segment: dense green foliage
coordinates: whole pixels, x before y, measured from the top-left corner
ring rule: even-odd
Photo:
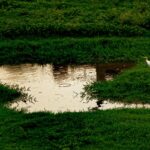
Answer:
[[[79,64],[88,63],[96,63],[101,62],[99,63],[110,62],[120,62],[124,61],[125,62],[134,61],[138,62],[144,56],[150,56],[150,45],[149,38],[104,38],[100,37],[90,38],[72,38],[66,37],[64,38],[52,37],[45,39],[26,39],[4,40],[0,40],[0,64],[4,64],[8,63],[11,64],[29,62],[36,63],[34,62],[41,63],[57,63],[55,64],[62,63],[60,64],[75,63]]]
[[[112,36],[110,35],[125,36],[129,36],[142,35],[149,36],[150,22],[150,0],[132,0],[134,1],[126,0],[71,0],[23,0],[0,0],[0,36],[3,37],[16,38],[16,36],[39,36],[46,37],[52,35],[61,35],[86,36],[105,35]]]
[[[10,87],[5,85],[5,86],[1,84],[0,85],[0,105],[3,104],[7,103],[8,101],[12,101],[16,98],[21,95],[21,93],[16,91],[15,89],[10,89]]]
[[[113,110],[90,112],[70,113],[56,114],[37,112],[39,113],[26,114],[8,109],[0,105],[0,149],[5,150],[44,150],[83,150],[94,150],[101,149],[110,150],[110,146],[112,150],[120,149],[125,150],[131,149],[136,150],[142,149],[146,150],[150,149],[149,144],[150,132],[150,110],[142,109],[131,110],[127,109],[121,110]],[[12,96],[14,97],[17,95],[7,93],[13,93],[15,92],[5,87],[1,86],[0,91],[1,95],[0,102],[12,100]],[[4,94],[11,95],[9,97]]]
[[[150,44],[149,40],[150,32],[150,0],[111,0],[20,0],[0,0],[0,64],[31,63],[49,63],[64,64],[71,63],[80,64],[84,63],[115,62],[140,62],[143,56],[150,56]],[[4,105],[21,95],[21,92],[6,86],[0,84],[0,149],[3,150],[91,150],[114,150],[118,149],[125,150],[149,150],[150,128],[150,110],[142,109],[129,109],[88,112],[54,114],[46,112],[42,112],[27,114],[9,109]],[[90,96],[95,97],[101,100],[106,99],[110,99],[116,101],[150,103],[150,70],[147,66],[142,64],[131,70],[126,71],[119,75],[112,81],[97,83],[86,86],[86,91]],[[142,36],[131,38],[123,38],[123,36]]]
[[[91,99],[92,98],[96,98],[95,97],[101,100],[104,100],[109,99],[114,101],[118,101],[130,103],[150,103],[150,69],[148,66],[144,65],[139,65],[133,69],[123,72],[122,74],[117,76],[113,81],[97,82],[96,82],[91,85],[87,85],[85,88],[85,93],[89,95]]]

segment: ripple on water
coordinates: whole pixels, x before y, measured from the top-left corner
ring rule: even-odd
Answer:
[[[50,64],[43,65],[33,64],[22,64],[20,65],[15,65],[11,66],[9,65],[5,65],[0,67],[0,81],[7,84],[11,85],[16,84],[20,87],[25,87],[28,94],[36,98],[36,101],[29,102],[29,101],[24,102],[22,101],[15,102],[11,104],[11,107],[14,107],[18,109],[25,109],[28,111],[26,112],[45,111],[59,112],[70,111],[87,111],[92,108],[97,107],[96,101],[91,101],[87,102],[86,100],[81,98],[80,94],[83,90],[84,85],[88,83],[88,84],[94,81],[99,80],[112,80],[114,74],[120,72],[122,69],[134,66],[130,64],[100,64],[95,66],[89,65],[73,65],[57,66]],[[109,102],[102,104],[101,109],[117,108],[123,105],[118,103],[117,104]]]

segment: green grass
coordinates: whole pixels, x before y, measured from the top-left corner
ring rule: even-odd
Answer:
[[[5,64],[26,63],[24,62],[31,63],[47,63],[66,64],[70,63],[79,64],[92,63],[120,62],[124,61],[125,62],[138,62],[144,56],[150,56],[150,45],[149,38],[119,38],[115,37],[107,38],[109,37],[81,38],[73,38],[65,37],[61,38],[57,37],[52,37],[44,39],[38,38],[25,39],[5,40],[0,40],[0,64]]]
[[[141,62],[143,56],[150,56],[150,44],[149,40],[150,32],[150,0],[144,0],[143,1],[135,0],[131,1],[127,0],[73,0],[8,0],[0,0],[0,64],[33,63],[50,63],[63,64],[72,63],[77,64],[105,62]],[[129,109],[88,112],[54,114],[47,112],[42,112],[27,114],[9,109],[4,106],[7,102],[12,101],[19,96],[21,96],[21,92],[6,86],[0,84],[0,149],[3,150],[91,150],[114,150],[118,149],[125,150],[149,150],[150,128],[150,110],[146,109]],[[109,98],[115,101],[132,102],[138,102],[149,103],[150,97],[149,93],[150,89],[150,69],[144,65],[139,64],[136,68],[125,72],[120,75],[113,81],[98,83],[87,86],[87,93],[100,99],[105,99]],[[124,38],[126,37],[137,36],[133,38]]]
[[[71,0],[73,1],[65,0],[17,0],[0,0],[0,36],[9,38],[24,37],[47,37],[53,35],[68,36],[100,36],[105,35],[110,36],[114,35],[119,36],[150,36],[149,28],[150,30],[150,1],[146,0],[141,1],[137,0],[130,1],[130,0],[93,0]]]
[[[98,149],[106,150],[110,150],[110,146],[112,150],[120,149],[125,150],[131,149],[136,150],[142,149],[147,150],[149,149],[150,127],[150,110],[146,109],[131,109],[113,110],[90,112],[68,113],[62,113],[54,114],[46,112],[42,112],[27,114],[9,109],[3,106],[7,101],[11,101],[20,95],[17,91],[5,86],[0,85],[0,125],[0,149],[5,150],[50,150],[48,149],[55,150],[100,150]]]
[[[149,149],[150,127],[150,110],[139,109],[135,110],[131,110],[127,109],[123,110],[113,110],[92,112],[80,113],[65,113],[61,114],[39,113],[26,114],[14,112],[5,108],[0,108],[0,148],[4,150],[38,150],[60,150],[64,149],[71,150],[95,150],[102,149],[106,150],[111,148],[113,150],[120,149],[125,150],[132,149],[138,150],[142,149],[147,150]]]
[[[21,96],[21,93],[14,89],[11,89],[9,86],[5,85],[5,86],[0,83],[0,105],[6,104],[6,103],[10,101],[11,102],[12,101],[19,96]]]
[[[113,101],[118,101],[130,103],[150,103],[150,69],[146,64],[142,64],[141,62],[141,64],[130,70],[124,72],[116,77],[115,78],[115,79],[111,81],[97,82],[93,83],[90,85],[85,86],[85,94],[89,95],[89,98],[97,98],[100,100],[104,100],[109,99]]]

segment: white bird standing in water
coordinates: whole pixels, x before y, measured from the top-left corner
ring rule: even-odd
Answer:
[[[150,60],[148,60],[148,57],[144,57],[146,60],[147,65],[150,67]]]

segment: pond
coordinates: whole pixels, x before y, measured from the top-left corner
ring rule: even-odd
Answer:
[[[56,112],[75,111],[87,111],[90,109],[97,107],[96,100],[90,101],[81,98],[81,93],[85,84],[88,84],[94,81],[99,80],[109,80],[113,79],[113,77],[124,69],[129,68],[133,66],[133,64],[109,64],[87,65],[68,65],[60,66],[49,64],[44,65],[34,64],[23,64],[19,65],[5,65],[0,67],[0,81],[7,84],[12,85],[16,84],[20,87],[25,87],[27,93],[36,99],[33,101],[16,101],[9,106],[19,110],[22,109],[26,110],[27,112],[46,111]],[[124,104],[114,103],[106,101],[102,105],[101,109],[107,109],[126,106]]]

